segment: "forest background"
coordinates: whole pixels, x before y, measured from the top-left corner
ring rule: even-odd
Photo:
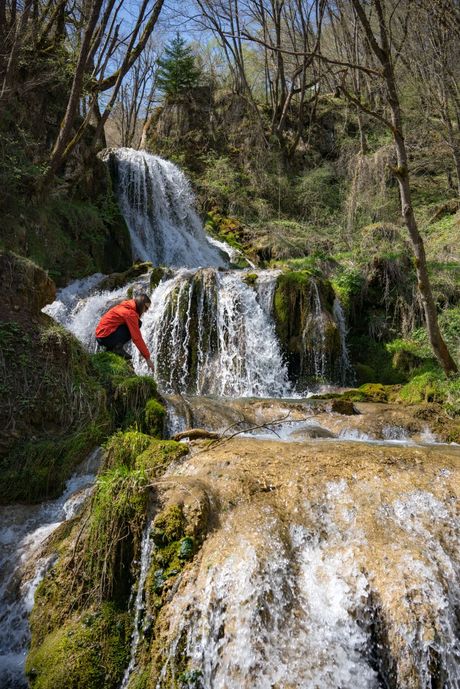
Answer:
[[[330,278],[347,311],[351,352],[357,383],[406,384],[406,400],[445,401],[453,415],[460,410],[457,370],[460,352],[460,199],[460,4],[454,0],[197,0],[184,3],[116,0],[0,0],[0,166],[1,248],[33,260],[59,285],[99,270],[106,273],[125,270],[131,265],[129,239],[114,196],[114,183],[98,153],[108,145],[139,146],[178,163],[191,178],[207,230],[245,252],[259,265]]]

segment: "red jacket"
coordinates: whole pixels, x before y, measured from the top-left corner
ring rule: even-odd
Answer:
[[[142,337],[139,326],[139,315],[136,309],[136,302],[133,299],[122,302],[105,313],[100,320],[96,328],[96,337],[101,338],[107,337],[111,334],[122,324],[126,324],[129,330],[133,342],[145,359],[150,359],[150,353]]]

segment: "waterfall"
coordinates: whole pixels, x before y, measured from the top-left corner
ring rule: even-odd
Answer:
[[[291,394],[291,387],[276,335],[271,311],[277,271],[261,271],[262,280],[258,290],[244,281],[245,273],[241,271],[220,271],[209,268],[198,270],[179,269],[171,278],[161,281],[152,294],[151,307],[143,318],[142,333],[156,363],[156,377],[160,390],[166,393],[176,392],[201,395],[205,394],[229,396],[282,397]],[[95,349],[94,327],[110,303],[122,299],[126,292],[127,287],[111,292],[99,292],[93,281],[88,279],[86,297],[82,296],[83,285],[80,280],[77,291],[72,285],[59,292],[58,301],[44,310],[67,327],[91,350]],[[133,349],[134,369],[140,373],[148,373],[138,351]]]
[[[336,297],[335,297],[333,305],[333,316],[338,328],[340,340],[340,351],[341,353],[339,369],[339,378],[342,385],[346,385],[350,380],[353,381],[353,371],[350,360],[347,342],[347,330],[345,316],[340,300]]]
[[[308,393],[307,381],[345,383],[350,369],[347,346],[344,314],[337,299],[331,314],[323,303],[317,282],[312,278],[305,308],[306,317],[298,343],[293,344],[300,366],[287,370],[290,353],[280,348],[273,317],[273,300],[279,270],[254,270],[250,272],[221,269],[228,266],[231,249],[207,236],[194,207],[194,198],[185,175],[172,163],[142,151],[122,148],[108,151],[107,155],[116,171],[119,202],[130,231],[134,257],[172,268],[153,292],[151,308],[144,318],[142,333],[155,359],[158,388],[165,393],[229,396],[283,397]],[[94,329],[103,313],[127,296],[127,287],[137,285],[150,292],[149,275],[142,276],[135,282],[110,292],[97,288],[103,277],[99,274],[75,282],[59,291],[57,300],[43,310],[68,328],[93,352],[96,348]],[[149,373],[135,349],[133,359],[136,373]]]
[[[137,587],[137,591],[134,602],[134,627],[131,642],[131,657],[127,668],[126,668],[120,689],[126,689],[136,665],[136,654],[141,636],[141,627],[143,614],[145,610],[145,584],[150,564],[152,551],[154,546],[151,536],[151,521],[148,519],[143,536],[141,550],[141,565]]]
[[[303,445],[269,448],[267,443],[251,444],[240,440],[231,453],[232,467],[225,471],[216,459],[226,456],[216,449],[215,456],[199,457],[181,468],[179,480],[205,481],[220,495],[222,490],[231,508],[221,507],[219,528],[211,534],[164,614],[169,624],[161,639],[163,653],[156,689],[165,689],[182,677],[190,678],[188,686],[203,689],[265,689],[269,687],[298,687],[304,689],[434,689],[457,689],[460,685],[460,645],[458,635],[460,530],[457,516],[458,476],[458,455],[410,450],[354,447],[352,457],[343,444],[328,445],[326,453]],[[252,480],[260,487],[257,496],[245,497]],[[383,461],[387,467],[378,475],[374,463]],[[418,456],[424,470],[411,463]],[[337,476],[337,461],[343,477]]]
[[[171,162],[146,152],[125,148],[110,150],[111,161],[116,165],[117,188],[120,207],[130,232],[134,259],[152,261],[154,265],[163,265],[179,267],[217,266],[226,267],[234,252],[227,245],[212,239],[206,235],[199,217],[194,208],[195,201],[189,182],[180,169]]]
[[[310,295],[311,306],[302,335],[303,345],[303,351],[310,361],[309,368],[317,380],[326,380],[327,376],[328,355],[327,348],[325,322],[325,317],[321,302],[318,286],[315,280],[311,280]],[[305,365],[301,363],[302,369]]]
[[[81,466],[78,471],[68,482],[62,496],[56,500],[37,505],[14,505],[0,508],[0,515],[2,528],[0,534],[0,569],[2,573],[2,579],[0,587],[0,686],[10,689],[23,689],[28,686],[24,674],[24,665],[30,638],[28,616],[33,606],[35,590],[54,561],[54,555],[42,556],[40,550],[46,540],[62,522],[73,518],[78,514],[91,491],[99,455],[98,451],[91,455]]]

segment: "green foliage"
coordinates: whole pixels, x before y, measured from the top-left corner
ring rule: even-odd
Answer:
[[[130,564],[134,553],[139,549],[147,505],[147,478],[144,472],[123,466],[118,466],[105,472],[98,477],[95,491],[92,501],[88,535],[83,556],[86,579],[92,584],[88,594],[91,600],[95,599],[99,601],[114,599],[125,605],[128,599],[131,581],[130,572]]]
[[[407,373],[394,368],[392,355],[387,349],[384,343],[375,341],[371,337],[362,335],[358,336],[354,335],[349,338],[349,344],[350,352],[357,378],[357,383],[361,384],[370,383],[381,383],[385,385],[389,385],[401,383],[407,381]]]
[[[434,356],[428,338],[426,328],[422,327],[412,331],[411,336],[404,339],[400,338],[393,340],[386,345],[387,350],[394,355],[405,353],[417,358],[420,364],[427,360],[434,363]],[[442,311],[439,316],[439,325],[443,336],[448,347],[455,358],[460,362],[460,306]]]
[[[138,431],[130,430],[132,431],[118,431],[110,437],[105,446],[105,468],[109,469],[122,467],[133,468],[137,457],[152,444],[152,437]]]
[[[347,266],[334,275],[332,282],[333,287],[344,308],[349,308],[352,298],[361,293],[364,285],[364,276],[361,270],[354,266]]]
[[[399,397],[401,401],[410,404],[415,404],[425,402],[433,402],[442,403],[446,412],[450,415],[460,415],[460,379],[458,376],[452,379],[447,379],[444,374],[440,369],[432,368],[424,371],[422,370],[409,381],[399,392]]]
[[[177,33],[176,37],[164,48],[164,56],[158,60],[158,64],[157,85],[164,94],[169,97],[177,97],[198,85],[201,74],[196,64],[195,58],[190,47],[187,45],[185,40]]]
[[[46,497],[53,497],[62,493],[65,482],[69,477],[73,470],[88,454],[95,447],[105,438],[109,428],[108,418],[102,416],[98,424],[90,423],[83,429],[73,433],[68,433],[64,436],[52,436],[35,440],[18,442],[8,456],[0,460],[0,470],[2,477],[0,488],[0,502],[5,503],[16,501],[21,501],[29,503],[39,501]]]
[[[341,185],[336,172],[330,164],[327,163],[321,166],[303,173],[296,181],[296,190],[297,202],[300,206],[302,210],[302,215],[311,222],[321,222],[333,215],[340,210],[342,202]]]

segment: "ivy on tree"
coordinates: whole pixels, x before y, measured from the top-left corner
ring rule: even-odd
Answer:
[[[178,33],[168,46],[165,47],[164,53],[164,57],[158,60],[159,71],[157,77],[157,83],[160,89],[164,92],[165,96],[176,96],[198,85],[200,75],[200,71],[195,63],[195,58],[190,47],[186,43],[184,39]]]

